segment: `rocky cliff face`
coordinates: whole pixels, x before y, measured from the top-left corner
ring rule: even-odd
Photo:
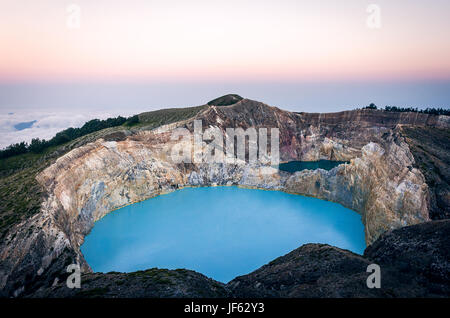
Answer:
[[[40,213],[11,230],[0,248],[0,285],[3,295],[18,295],[36,290],[40,284],[57,284],[55,273],[64,269],[64,263],[79,262],[87,273],[91,270],[80,252],[80,246],[96,221],[117,208],[186,186],[215,185],[231,185],[278,190],[317,197],[339,203],[362,214],[368,244],[373,243],[384,231],[429,220],[430,192],[423,174],[414,165],[415,161],[408,144],[399,130],[401,125],[417,123],[449,128],[449,120],[444,116],[432,116],[420,114],[388,116],[382,112],[363,110],[324,115],[292,113],[254,101],[244,99],[231,106],[210,106],[191,120],[176,123],[150,131],[118,134],[121,138],[100,139],[70,151],[38,175],[37,179],[47,192]],[[172,162],[170,152],[176,141],[171,140],[171,131],[180,126],[193,131],[193,119],[201,119],[204,127],[216,127],[222,131],[229,127],[280,128],[280,160],[315,160],[322,159],[351,161],[330,170],[308,170],[291,174],[257,164],[181,164]]]
[[[414,166],[420,170],[424,176],[427,184],[430,190],[430,217],[434,220],[446,219],[450,218],[450,151],[447,150],[450,148],[450,130],[428,127],[424,126],[420,127],[402,126],[400,129],[401,133],[405,138],[414,157]]]
[[[384,146],[376,143],[370,143],[363,147],[361,156],[351,160],[350,164],[343,164],[330,171],[318,169],[313,171],[309,170],[297,173],[287,180],[285,187],[286,191],[308,195],[340,203],[345,206],[362,214],[365,227],[366,241],[369,245],[384,231],[429,220],[428,211],[428,188],[422,175],[419,170],[412,167],[413,160],[405,143],[399,140],[392,140]],[[399,138],[394,135],[386,138],[391,139]]]

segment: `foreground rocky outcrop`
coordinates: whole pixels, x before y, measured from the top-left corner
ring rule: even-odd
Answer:
[[[227,284],[222,284],[197,273],[186,270],[175,270],[153,269],[131,273],[86,274],[82,276],[81,289],[68,289],[64,280],[51,288],[41,288],[30,297],[222,297],[378,297],[450,297],[450,220],[424,223],[387,232],[367,248],[363,256],[331,246],[322,244],[307,244],[273,261],[250,274],[237,277]],[[369,289],[365,283],[370,273],[366,272],[368,264],[380,264],[381,272],[381,288]]]
[[[450,297],[450,220],[429,222],[402,228],[384,233],[380,238],[367,248],[363,256],[358,255],[329,245],[313,244],[307,244],[275,260],[252,273],[234,279],[228,284],[234,296],[243,297]],[[369,275],[366,271],[368,264],[378,264],[381,269],[381,288],[368,289],[365,281]]]
[[[316,197],[339,203],[362,214],[368,244],[375,242],[385,231],[429,221],[434,192],[417,163],[402,127],[406,125],[413,128],[424,125],[432,129],[448,130],[450,123],[447,116],[435,116],[423,114],[387,114],[381,111],[361,110],[329,114],[309,114],[288,112],[248,99],[225,98],[216,105],[206,106],[193,118],[150,130],[116,131],[106,137],[97,139],[72,150],[59,158],[36,177],[45,192],[39,213],[12,228],[0,244],[0,296],[17,296],[31,294],[45,286],[57,285],[59,275],[69,263],[79,263],[86,274],[91,271],[80,250],[81,245],[96,221],[117,208],[187,186],[228,185],[277,190]],[[171,149],[180,142],[172,139],[172,131],[178,127],[193,131],[195,119],[202,121],[203,128],[214,127],[225,133],[227,128],[278,128],[280,133],[279,147],[281,160],[317,160],[321,159],[350,161],[331,170],[307,170],[291,174],[256,163],[215,164],[201,163],[176,163],[171,160]],[[438,198],[444,198],[449,195],[445,187]],[[338,259],[342,253],[335,249],[334,258]]]
[[[196,272],[183,269],[171,270],[154,268],[143,271],[139,271],[131,273],[121,273],[113,272],[105,274],[95,273],[90,273],[82,275],[81,280],[82,284],[80,289],[73,289],[67,288],[66,283],[65,276],[61,276],[61,282],[56,284],[50,288],[43,288],[38,290],[28,297],[39,298],[66,298],[70,297],[81,298],[95,298],[99,297],[106,298],[178,298],[182,297],[197,298],[201,297],[214,298],[219,298],[230,297],[231,294],[225,285]]]

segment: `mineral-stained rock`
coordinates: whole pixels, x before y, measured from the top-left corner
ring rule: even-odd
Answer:
[[[405,142],[394,136],[390,136],[384,147],[375,143],[370,143],[362,148],[362,157],[351,160],[351,164],[343,164],[329,171],[318,169],[313,171],[309,170],[296,173],[287,180],[285,189],[290,192],[308,195],[340,203],[345,206],[361,213],[365,225],[366,241],[370,244],[382,233],[387,230],[407,225],[419,223],[429,220],[428,211],[428,189],[425,180],[419,170],[412,167],[413,159]]]
[[[365,228],[367,244],[371,244],[385,231],[430,220],[430,203],[434,202],[430,194],[430,187],[410,150],[409,139],[404,137],[403,125],[414,128],[418,125],[448,130],[450,123],[447,117],[422,114],[400,114],[369,110],[360,110],[329,114],[293,113],[243,98],[230,106],[207,106],[192,119],[174,123],[152,130],[138,129],[111,134],[74,149],[59,158],[36,177],[45,192],[40,212],[29,219],[12,227],[0,245],[0,295],[15,296],[32,293],[44,284],[50,285],[65,269],[64,264],[69,261],[80,263],[85,273],[91,271],[80,250],[80,246],[96,221],[115,209],[187,186],[228,185],[277,190],[317,197],[339,203],[361,214]],[[224,133],[231,128],[278,128],[280,137],[279,145],[281,161],[322,159],[350,161],[331,170],[307,170],[291,174],[257,164],[191,163],[178,163],[173,160],[172,151],[177,141],[172,138],[173,130],[181,127],[193,132],[195,119],[202,121],[203,127],[215,127]],[[184,146],[189,145],[190,139],[182,141]],[[339,258],[342,252],[335,250],[335,256]]]

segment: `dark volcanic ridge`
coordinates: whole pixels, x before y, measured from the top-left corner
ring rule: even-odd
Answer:
[[[69,297],[82,298],[103,297],[107,298],[162,297],[248,297],[252,298],[269,297],[312,297],[316,298],[343,297],[450,297],[450,220],[424,223],[387,232],[367,248],[363,256],[335,247],[324,244],[306,244],[247,275],[240,276],[225,284],[213,280],[199,273],[183,269],[174,270],[160,269],[152,269],[130,273],[91,273],[82,275],[81,289],[70,289],[66,287],[66,276],[60,276],[59,283],[49,288],[43,287],[26,297]],[[366,284],[368,275],[367,266],[374,263],[381,266],[381,289],[369,289]]]

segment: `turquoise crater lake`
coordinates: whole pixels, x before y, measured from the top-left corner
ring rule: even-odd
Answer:
[[[279,169],[290,173],[294,173],[298,171],[307,170],[305,169],[312,170],[319,169],[330,170],[340,165],[349,162],[343,161],[318,160],[320,161],[293,161],[279,164]]]
[[[81,250],[92,269],[97,272],[108,272],[113,271],[128,272],[156,267],[172,269],[183,268],[194,270],[221,282],[227,282],[237,276],[246,274],[306,243],[326,243],[361,254],[365,248],[364,229],[360,215],[338,204],[313,198],[273,191],[246,189],[233,187],[222,187],[187,188],[124,207],[109,214],[97,222],[81,247]]]

